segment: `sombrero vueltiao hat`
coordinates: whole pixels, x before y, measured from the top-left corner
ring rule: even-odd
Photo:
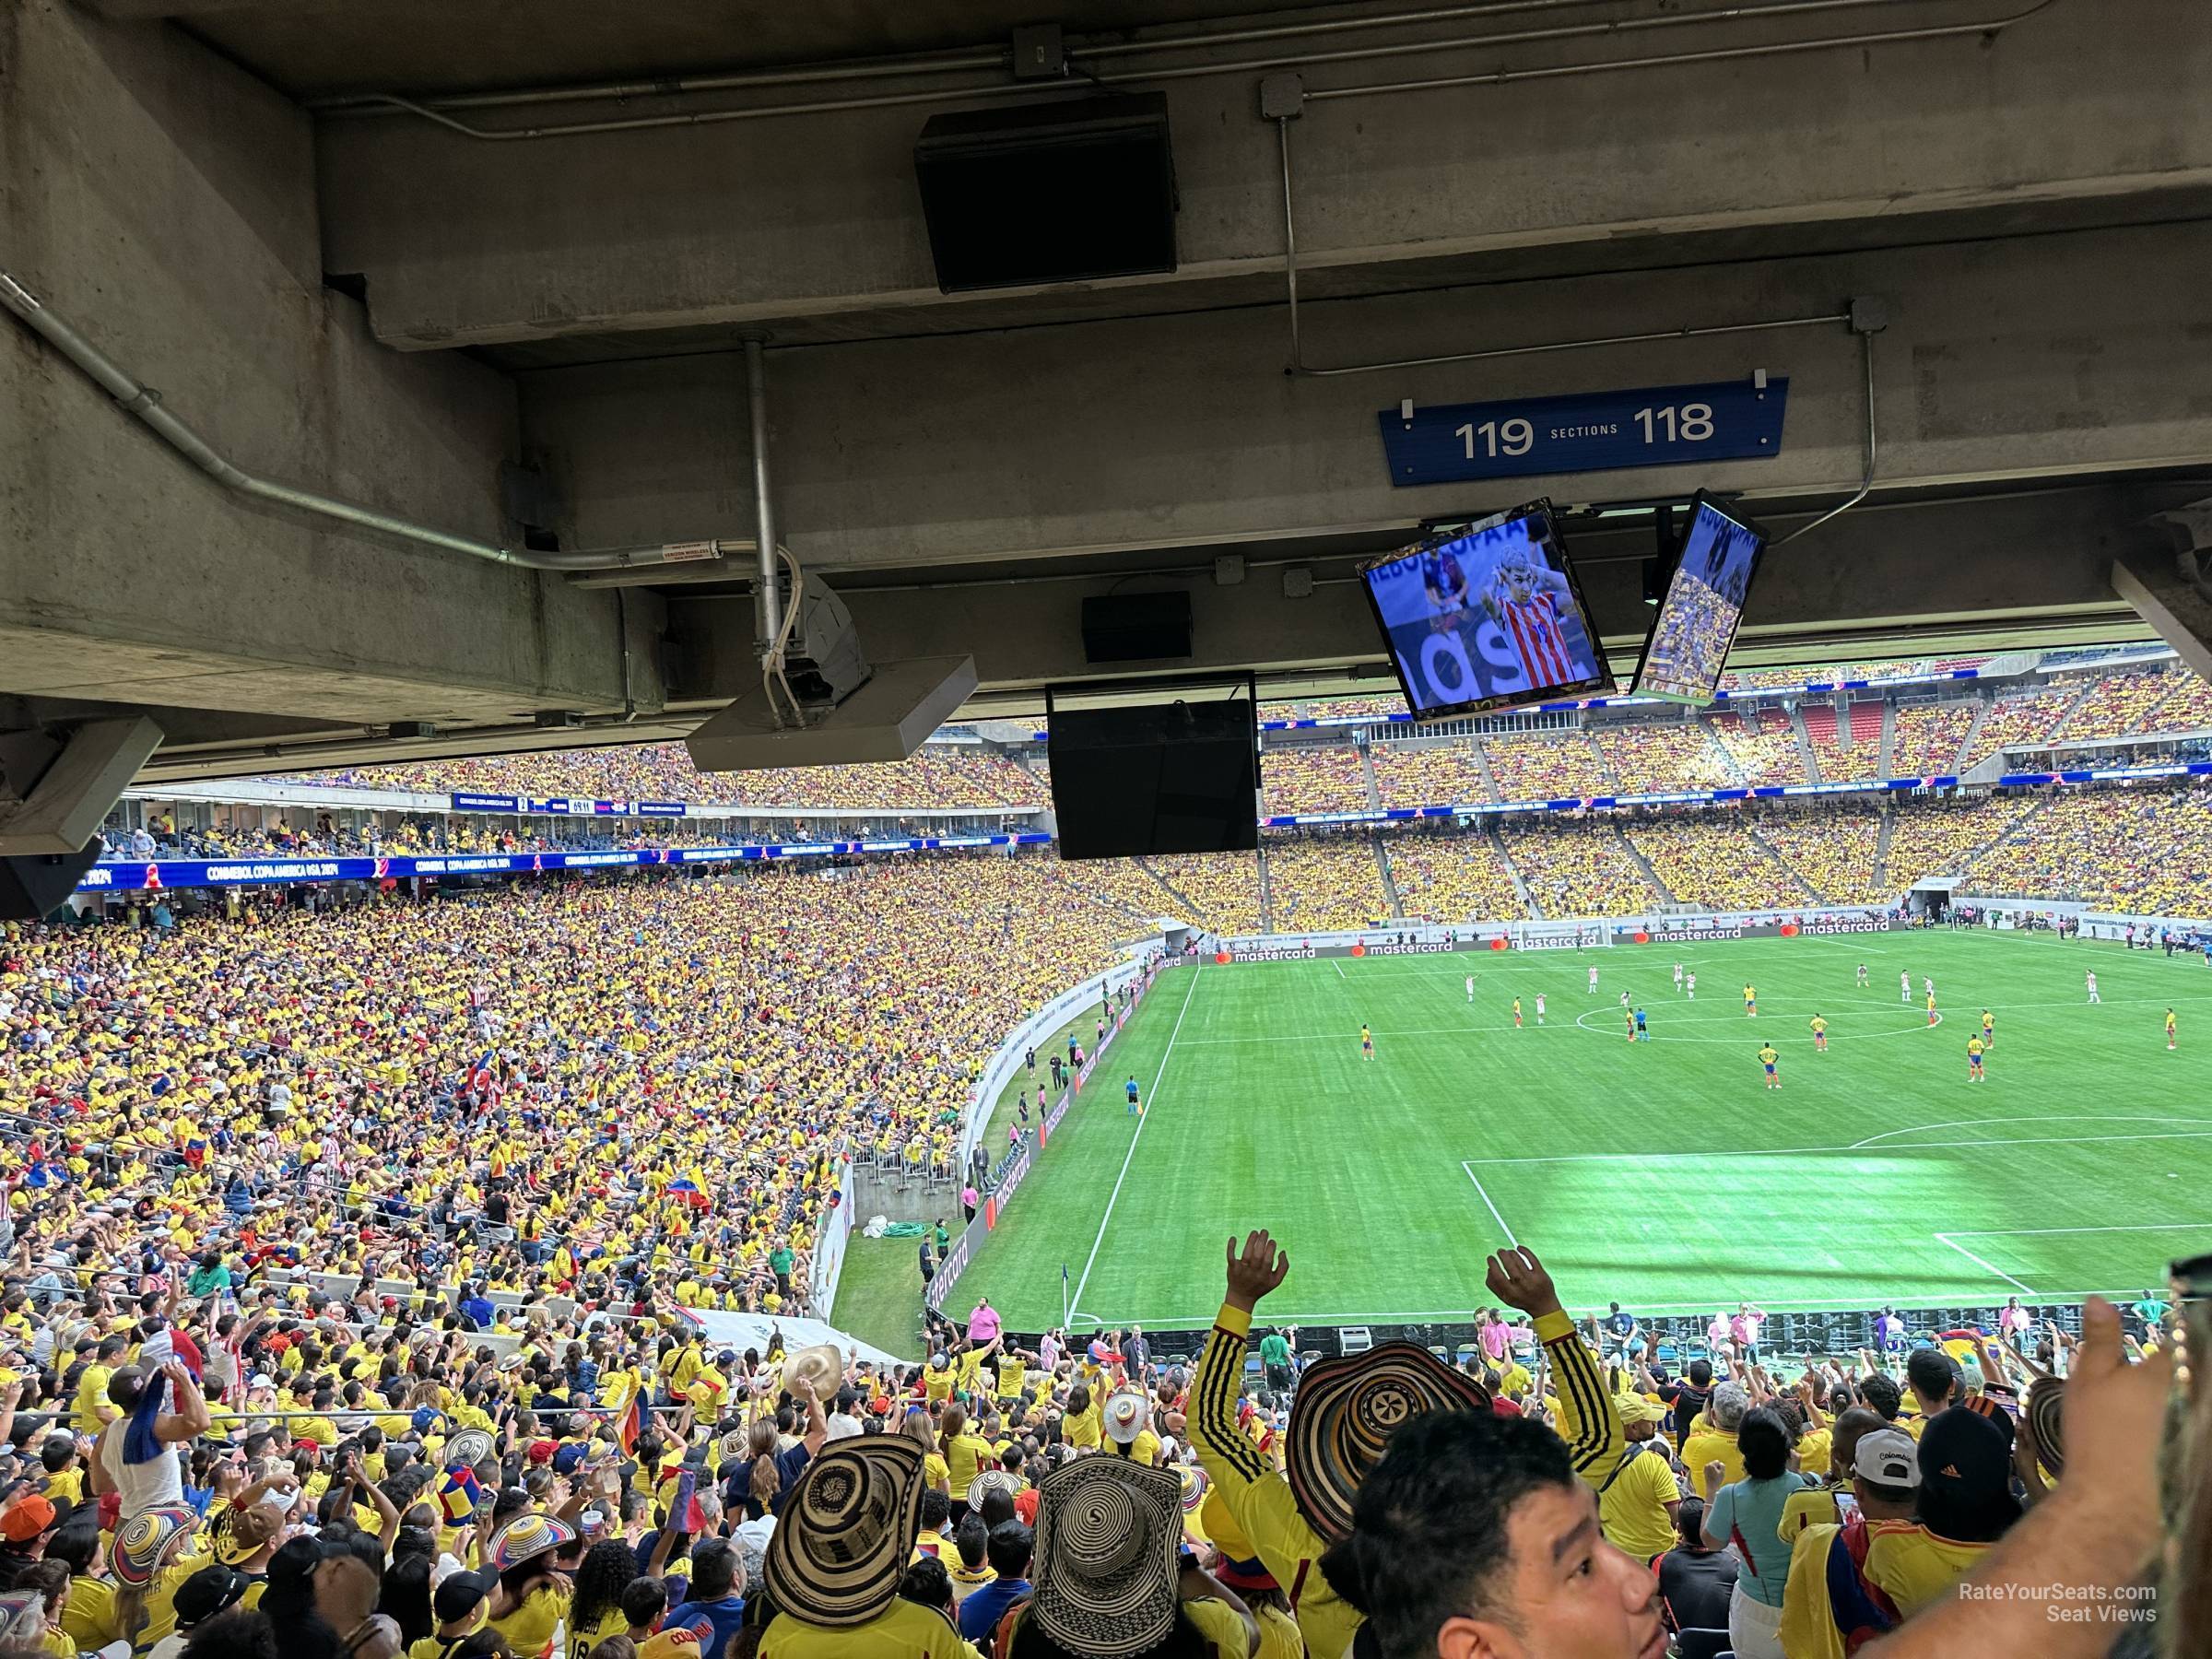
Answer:
[[[1300,1514],[1327,1541],[1340,1540],[1351,1532],[1354,1493],[1382,1456],[1389,1437],[1413,1418],[1444,1409],[1490,1410],[1488,1391],[1417,1344],[1400,1341],[1382,1344],[1363,1353],[1315,1362],[1300,1379],[1287,1430],[1286,1473]]]
[[[1171,1471],[1145,1467],[1118,1457],[1078,1457],[1048,1475],[1041,1484],[1030,1618],[1042,1633],[1065,1649],[1100,1659],[1116,1659],[1141,1652],[1161,1641],[1174,1628],[1179,1603],[1176,1551],[1182,1534],[1182,1483]]]
[[[193,1510],[180,1505],[152,1507],[123,1522],[116,1535],[111,1563],[114,1578],[128,1589],[147,1588],[160,1571],[180,1556],[197,1530],[198,1517]]]
[[[980,1510],[985,1496],[994,1490],[1005,1492],[1010,1496],[1018,1494],[1021,1484],[1018,1478],[1002,1468],[986,1468],[980,1471],[967,1488],[965,1501],[971,1510]]]
[[[2023,1410],[2033,1442],[2037,1459],[2054,1477],[2063,1476],[2065,1459],[2063,1420],[2066,1385],[2064,1379],[2041,1376],[2030,1384]]]
[[[520,1515],[506,1524],[493,1538],[486,1557],[495,1571],[503,1575],[515,1567],[574,1540],[574,1530],[557,1518],[533,1513]]]
[[[1182,1504],[1186,1516],[1197,1517],[1210,1488],[1210,1482],[1203,1470],[1194,1465],[1179,1465],[1174,1470],[1182,1485]]]
[[[44,1594],[35,1591],[17,1591],[0,1596],[0,1645],[18,1650],[43,1648],[47,1634],[47,1618]]]
[[[767,1548],[765,1577],[775,1606],[803,1624],[837,1630],[866,1622],[890,1605],[918,1534],[924,1452],[917,1442],[903,1436],[853,1437],[829,1445],[812,1461],[786,1500]]]
[[[743,1426],[728,1430],[720,1437],[719,1450],[721,1459],[725,1465],[746,1458],[748,1443],[748,1430]]]
[[[447,1441],[443,1455],[444,1466],[450,1468],[465,1466],[473,1467],[489,1456],[493,1451],[495,1442],[490,1432],[478,1429],[465,1429],[453,1434]]]

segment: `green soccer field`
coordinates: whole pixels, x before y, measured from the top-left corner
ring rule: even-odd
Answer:
[[[1287,1244],[1294,1267],[1265,1312],[1282,1323],[1464,1319],[1484,1300],[1483,1257],[1508,1241],[1538,1250],[1573,1310],[1615,1300],[1644,1313],[1708,1312],[1748,1298],[1774,1310],[2141,1294],[2172,1258],[2212,1247],[2212,975],[2199,960],[2027,935],[1942,932],[1195,968],[1165,974],[1033,1171],[953,1296],[960,1311],[986,1293],[1016,1329],[1061,1323],[1065,1263],[1072,1325],[1205,1325],[1218,1305],[1225,1239],[1264,1224]],[[1998,1020],[1985,1083],[1969,1084],[1966,1042],[1985,1006]],[[1618,997],[1644,1006],[1652,1040],[1627,1041]],[[1763,1088],[1761,1041],[1780,1050],[1781,1090]],[[1122,1085],[1134,1071],[1147,1104],[1142,1119],[1126,1115]],[[1699,978],[1694,1003],[1672,987],[1677,959]],[[1927,1025],[1922,977],[1934,977],[1942,1023]],[[2162,1021],[2170,1005],[2180,1021],[2180,1050],[2168,1053]],[[1807,1021],[1829,1020],[1830,1052],[1817,1054]],[[2104,1001],[2088,1006],[2083,975],[2093,968]],[[1362,1059],[1357,1032],[1372,1026],[1377,1056]],[[1758,988],[1758,1017],[1744,1014],[1745,982]]]

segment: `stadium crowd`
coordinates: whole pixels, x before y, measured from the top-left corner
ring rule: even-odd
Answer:
[[[1665,1363],[1624,1313],[1577,1323],[1535,1251],[1517,1245],[1488,1259],[1476,1347],[1460,1364],[1406,1341],[1315,1360],[1258,1314],[1292,1269],[1264,1230],[1227,1242],[1220,1307],[1194,1368],[1159,1363],[1140,1331],[1017,1341],[987,1301],[933,1324],[926,1360],[879,1364],[770,1335],[741,1351],[707,1341],[688,1317],[727,1264],[767,1302],[804,1263],[736,1222],[765,1171],[724,1169],[697,1195],[659,1185],[699,1154],[677,1122],[636,1123],[561,1159],[514,1144],[499,1094],[390,1133],[365,1100],[324,1136],[365,1150],[346,1196],[279,1175],[270,1196],[233,1206],[218,1172],[272,1168],[241,1144],[196,1163],[145,1113],[130,1160],[18,1190],[0,1396],[0,1644],[11,1656],[290,1659],[1649,1659],[1731,1649],[1738,1659],[1959,1659],[2104,1655],[2047,1615],[2058,1584],[2119,1594],[2160,1554],[2159,1442],[2179,1364],[2164,1308],[2131,1355],[2115,1310],[2092,1301],[2079,1339],[2009,1347],[2009,1334],[1892,1357],[1760,1364],[1749,1309],[1700,1358]],[[2176,1655],[2189,1654],[2202,1516],[2184,1501],[2156,1606]],[[241,1089],[194,1111],[224,1124],[295,1119]],[[344,1241],[317,1289],[289,1269],[319,1239]],[[795,1144],[789,1159],[818,1184],[826,1160]],[[465,1202],[394,1206],[451,1183]],[[583,1201],[532,1234],[563,1190]]]
[[[1891,771],[1899,777],[1954,775],[1980,703],[1971,698],[1934,702],[1900,704],[1896,712]]]
[[[1522,916],[1524,911],[1514,885],[1513,873],[1488,834],[1462,834],[1423,829],[1402,831],[1382,839],[1406,919],[1444,925],[1479,919]]]
[[[1501,800],[1519,801],[1592,797],[1616,793],[1619,785],[1607,770],[1603,757],[1587,734],[1580,732],[1558,735],[1492,735],[1480,740]]]
[[[1418,746],[1403,742],[1376,743],[1368,751],[1382,806],[1387,808],[1488,802],[1495,797],[1475,764],[1473,752],[1465,739],[1453,739],[1439,744]]]
[[[1372,804],[1363,752],[1349,744],[1263,746],[1261,757],[1263,810],[1271,815],[1366,809]]]
[[[732,774],[698,772],[681,744],[646,744],[381,764],[278,777],[266,782],[436,794],[477,793],[521,796],[727,804],[749,806],[853,809],[979,806],[1035,807],[1047,804],[1042,783],[1034,772],[995,752],[939,745],[924,747],[908,760],[864,766],[782,769]]]
[[[1788,716],[1779,709],[1756,709],[1745,713],[1724,712],[1710,718],[1713,735],[1747,785],[1802,783],[1808,781],[1803,753]]]
[[[1678,721],[1652,721],[1595,730],[1592,735],[1623,793],[1645,793],[1725,788],[1737,782],[1736,773],[1717,747],[1705,722],[1693,717]]]
[[[1312,837],[1271,839],[1265,847],[1274,930],[1291,935],[1358,929],[1386,923],[1392,914],[1373,841],[1366,830]]]

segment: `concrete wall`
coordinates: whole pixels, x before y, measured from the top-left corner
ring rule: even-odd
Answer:
[[[1760,498],[1853,488],[1861,476],[1865,406],[1857,342],[1842,325],[1688,340],[1326,380],[1284,376],[1285,317],[1278,307],[771,352],[772,440],[784,536],[810,566],[882,565],[1398,526],[1551,494],[1571,501],[1682,495],[1702,485]],[[1876,345],[1883,483],[1888,487],[2075,474],[2212,459],[2212,336],[2196,273],[2212,262],[2212,221],[1330,302],[1307,308],[1307,338],[1337,361],[1834,312],[1856,293],[1888,298],[1895,321]],[[1424,406],[1552,392],[1745,378],[1760,367],[1791,379],[1787,428],[1779,457],[1699,465],[1399,489],[1384,467],[1376,415],[1408,396]],[[524,428],[571,490],[579,536],[622,542],[666,523],[744,517],[743,409],[734,359],[718,354],[524,374]]]
[[[1912,240],[1916,218],[1982,209],[2020,217],[2065,200],[2159,192],[2212,178],[2212,38],[2188,7],[2065,1],[1988,42],[1974,37],[1312,103],[1297,124],[1302,251],[1324,286],[1331,267],[1404,265],[1391,279],[1406,284],[1680,260],[1680,237],[1749,238],[1776,228],[1883,224],[1876,241]],[[406,116],[333,120],[324,127],[321,172],[332,269],[365,273],[378,337],[415,348],[900,310],[899,327],[947,326],[994,300],[937,294],[910,156],[929,108],[895,108],[524,142],[484,143]],[[1181,205],[1182,268],[1171,279],[1103,285],[1118,309],[1258,300],[1277,285],[1284,240],[1275,130],[1257,114],[1258,70],[1168,81]],[[1987,0],[1942,3],[1460,51],[1440,50],[1304,70],[1309,89],[1608,60],[1985,18],[2018,8]],[[464,112],[486,128],[609,118],[607,106]],[[1437,35],[1489,37],[1604,18],[1582,13],[1467,20]],[[743,105],[743,94],[713,100],[625,100],[615,118]],[[1213,62],[1296,56],[1297,41],[1218,50]],[[1035,308],[1035,321],[1087,302],[1062,293]]]
[[[461,359],[400,359],[371,340],[359,306],[322,288],[311,121],[296,107],[171,29],[108,25],[56,0],[1,0],[0,263],[245,466],[468,533],[499,535],[498,466],[515,446],[514,392],[502,377]],[[0,690],[223,709],[279,709],[332,719],[508,718],[547,706],[620,707],[619,633],[612,595],[242,505],[184,465],[12,319],[0,316]]]

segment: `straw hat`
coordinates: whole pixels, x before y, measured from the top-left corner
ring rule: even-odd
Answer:
[[[985,1497],[992,1491],[1002,1491],[1011,1496],[1018,1494],[1022,1484],[1018,1477],[1002,1468],[986,1468],[979,1471],[966,1490],[965,1501],[970,1510],[980,1510]]]
[[[1142,1467],[1119,1457],[1077,1458],[1048,1475],[1040,1485],[1030,1618],[1044,1634],[1064,1648],[1101,1659],[1136,1653],[1161,1641],[1174,1627],[1178,1609],[1177,1547],[1182,1533],[1182,1482],[1171,1471]]]
[[[2063,1420],[2066,1386],[2065,1380],[2053,1377],[2040,1377],[2030,1383],[2026,1398],[2024,1413],[2038,1461],[2055,1477],[2064,1475],[2065,1449]]]
[[[1125,1393],[1114,1395],[1106,1403],[1103,1413],[1104,1433],[1117,1444],[1131,1445],[1143,1433],[1149,1420],[1149,1404],[1143,1395]]]
[[[1488,1411],[1491,1402],[1487,1390],[1416,1343],[1391,1341],[1361,1354],[1325,1359],[1312,1366],[1300,1380],[1287,1430],[1286,1472],[1299,1512],[1324,1538],[1334,1542],[1350,1534],[1354,1493],[1382,1456],[1389,1437],[1412,1419],[1434,1411],[1458,1409]]]
[[[127,1588],[142,1589],[149,1585],[159,1571],[179,1558],[196,1532],[199,1519],[193,1510],[180,1505],[152,1507],[124,1521],[116,1535],[111,1565],[115,1579]]]
[[[850,1438],[828,1446],[812,1461],[786,1500],[768,1546],[765,1580],[776,1606],[803,1624],[836,1629],[865,1623],[890,1605],[918,1532],[924,1455],[922,1446],[902,1435]]]
[[[487,1557],[494,1571],[502,1575],[527,1561],[559,1547],[573,1540],[576,1534],[568,1524],[553,1517],[528,1512],[509,1522],[492,1539]]]
[[[39,1649],[44,1646],[47,1630],[47,1618],[44,1594],[35,1591],[18,1591],[0,1596],[0,1645],[17,1649]]]
[[[811,1384],[816,1398],[827,1401],[836,1391],[842,1380],[844,1366],[842,1356],[838,1348],[828,1343],[797,1349],[787,1357],[782,1370],[782,1385],[785,1393],[795,1393],[794,1382],[803,1378]]]
[[[462,1466],[473,1467],[492,1454],[495,1442],[490,1432],[478,1429],[465,1429],[453,1433],[447,1441],[444,1453],[444,1465],[449,1468]]]

